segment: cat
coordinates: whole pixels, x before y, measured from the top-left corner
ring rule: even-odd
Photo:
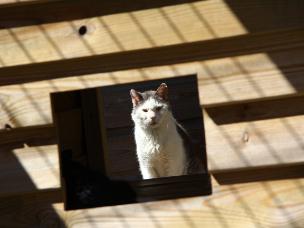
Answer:
[[[136,145],[136,149],[139,166],[143,179],[147,179],[163,177],[184,175],[187,174],[187,158],[183,140],[178,132],[177,127],[182,125],[177,123],[170,109],[170,105],[168,99],[168,86],[163,82],[155,91],[151,91],[139,92],[133,89],[130,90],[130,93],[133,106],[131,116],[135,126],[134,133]]]

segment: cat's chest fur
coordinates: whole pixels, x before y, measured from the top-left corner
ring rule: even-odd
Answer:
[[[137,149],[137,155],[141,168],[142,173],[145,179],[146,177],[144,173],[143,174],[143,169],[153,169],[150,174],[154,172],[155,174],[146,178],[156,177],[171,176],[180,175],[184,174],[184,172],[186,161],[184,147],[181,138],[177,132],[175,124],[172,120],[164,126],[155,130],[144,130],[139,127],[135,127],[135,138]]]
[[[158,161],[166,160],[169,155],[169,144],[172,139],[169,139],[168,135],[164,134],[163,133],[156,130],[152,131],[148,131],[139,130],[135,131],[135,136],[137,144],[137,151],[139,158],[147,161],[148,162],[152,162],[153,160]]]

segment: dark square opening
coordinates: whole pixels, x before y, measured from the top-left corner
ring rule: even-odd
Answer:
[[[131,203],[211,194],[211,184],[207,166],[204,125],[201,107],[199,101],[197,79],[196,75],[190,75],[164,79],[114,85],[66,92],[51,93],[51,98],[53,118],[57,132],[61,177],[61,182],[64,192],[64,202],[66,210]],[[131,118],[132,105],[129,93],[132,88],[141,91],[154,90],[163,82],[167,84],[169,89],[169,100],[174,117],[186,130],[191,137],[193,148],[187,155],[197,166],[187,175],[157,178],[142,180],[136,155],[136,147],[133,132],[134,125]]]

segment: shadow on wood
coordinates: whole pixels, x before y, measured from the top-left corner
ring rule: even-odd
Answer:
[[[0,68],[0,73],[2,76],[0,79],[0,86],[37,81],[58,78],[69,77],[86,74],[100,73],[147,67],[158,66],[189,62],[206,60],[216,58],[227,57],[237,55],[257,53],[261,52],[285,50],[287,48],[295,48],[304,46],[304,30],[290,30],[283,32],[276,32],[257,34],[243,35],[232,37],[206,41],[201,41],[151,48],[99,55],[88,57],[84,57],[46,62],[7,67]],[[221,49],[217,48],[221,45]]]
[[[289,116],[304,115],[304,105],[303,107],[304,100],[304,96],[299,96],[295,97],[291,97],[267,100],[251,101],[247,102],[243,102],[235,104],[229,104],[219,105],[212,107],[206,107],[205,109],[208,114],[216,124],[220,125],[225,124],[229,124],[241,122],[245,122],[261,120],[276,118],[288,117]]]
[[[300,178],[304,176],[304,162],[299,164],[287,165],[282,165],[263,167],[248,168],[240,169],[232,170],[234,169],[228,170],[224,170],[217,172],[212,172],[213,177],[217,180],[219,184],[230,184],[243,183],[261,181],[280,180],[285,179],[296,178]]]
[[[67,21],[98,16],[134,11],[180,4],[198,1],[199,0],[152,0],[154,1],[146,0],[130,0],[127,2],[123,0],[110,1],[88,0],[75,0],[71,1],[59,0],[45,0],[43,1],[37,1],[0,5],[0,28],[5,28],[22,26],[54,22],[63,21]]]
[[[58,227],[65,227],[64,222],[57,213],[52,206],[52,203],[62,202],[61,191],[57,189],[47,189],[42,191],[38,189],[32,178],[16,156],[13,151],[14,147],[12,148],[8,146],[1,146],[0,159],[2,163],[0,167],[0,182],[2,183],[0,193],[0,199],[2,203],[0,205],[0,212],[1,216],[0,225],[2,227],[26,227],[45,226],[52,225]],[[45,200],[36,201],[36,196],[38,196]],[[27,217],[20,220],[17,218],[22,218],[26,212]],[[42,159],[46,159],[44,154],[40,154]],[[27,204],[31,202],[25,209],[23,206],[25,204]],[[13,178],[8,179],[8,175],[13,175]],[[23,192],[19,192],[21,188]],[[31,203],[35,202],[35,204]]]

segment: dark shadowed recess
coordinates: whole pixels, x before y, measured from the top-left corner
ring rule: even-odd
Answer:
[[[211,190],[210,178],[208,174],[202,113],[199,104],[197,79],[195,75],[167,78],[142,82],[123,84],[57,93],[52,93],[51,99],[54,123],[57,132],[62,185],[64,189],[65,209],[72,209],[121,204],[199,195],[210,194]],[[191,162],[197,159],[195,164],[200,164],[190,174],[178,177],[158,178],[147,180],[142,180],[137,162],[131,117],[132,108],[130,94],[130,89],[145,90],[156,89],[164,81],[169,87],[169,96],[173,112],[178,120],[188,131],[195,147],[192,151],[187,151]],[[192,115],[186,115],[190,111]]]
[[[131,119],[131,114],[132,106],[129,93],[132,88],[141,91],[156,90],[160,84],[164,82],[168,85],[169,93],[169,100],[174,117],[187,129],[192,141],[191,143],[196,145],[196,151],[188,155],[196,159],[199,164],[203,163],[204,167],[207,167],[207,160],[205,156],[205,142],[204,127],[202,119],[202,114],[198,97],[198,89],[197,80],[195,75],[190,76],[182,76],[174,78],[167,78],[156,80],[151,80],[143,82],[129,83],[111,86],[105,86],[100,88],[100,92],[104,111],[104,125],[107,131],[108,148],[111,153],[109,153],[110,161],[122,161],[111,164],[112,169],[116,171],[112,174],[126,176],[130,175],[130,170],[125,170],[121,168],[124,167],[134,169],[133,176],[138,175],[137,161],[134,157],[135,153],[135,148],[133,136],[133,131],[134,125]],[[119,163],[124,165],[119,167]],[[203,168],[199,168],[204,172]]]
[[[44,1],[39,1],[16,3],[0,5],[0,28],[6,28],[30,25],[73,20],[79,19],[127,12],[167,6],[193,2],[194,2],[199,0],[127,0],[117,0],[113,1],[105,0],[42,0]]]

